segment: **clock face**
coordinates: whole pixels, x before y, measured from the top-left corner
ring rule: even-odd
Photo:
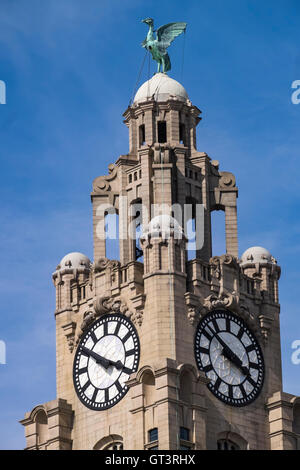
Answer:
[[[210,380],[208,387],[215,396],[227,404],[235,406],[244,406],[250,403],[256,399],[263,385],[264,373],[264,363],[261,349],[254,335],[248,328],[243,320],[230,312],[221,310],[217,310],[210,313],[201,320],[198,326],[195,337],[195,357],[199,369],[205,372],[206,376]]]
[[[129,320],[124,316],[120,314],[109,314],[102,317],[95,322],[83,336],[77,349],[74,360],[73,375],[74,387],[81,402],[90,409],[97,410],[103,410],[111,407],[121,400],[128,390],[128,387],[124,384],[129,378],[131,373],[136,372],[138,368],[139,358],[139,339],[135,328]]]

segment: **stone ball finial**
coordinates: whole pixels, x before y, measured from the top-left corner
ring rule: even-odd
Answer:
[[[90,269],[91,263],[91,262],[88,257],[81,253],[77,252],[73,252],[64,256],[60,262],[56,269],[58,271],[62,271],[69,268],[70,269]]]
[[[142,236],[142,238],[150,237],[155,237],[170,238],[170,236],[174,236],[174,238],[180,239],[184,238],[184,233],[182,228],[176,219],[169,215],[163,214],[165,215],[159,215],[154,217],[144,229]]]

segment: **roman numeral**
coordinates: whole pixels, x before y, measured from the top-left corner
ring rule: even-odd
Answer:
[[[230,324],[230,319],[228,318],[226,318],[226,331],[229,332],[231,331]]]
[[[132,369],[125,367],[123,367],[122,372],[126,373],[124,374],[129,374],[129,376],[132,372]]]
[[[80,375],[87,372],[88,370],[88,368],[86,367],[84,367],[78,370],[78,374],[80,374]]]
[[[104,335],[105,337],[108,333],[108,323],[106,322],[105,321],[103,325],[104,331]]]
[[[231,398],[232,400],[233,396],[233,387],[232,385],[228,385],[228,392],[229,398]]]
[[[104,391],[105,399],[106,404],[109,400],[109,393],[108,389],[105,389]]]
[[[213,366],[210,364],[208,365],[204,367],[203,366],[203,371],[206,373],[211,371],[212,369],[213,371]]]
[[[135,350],[133,349],[126,351],[125,354],[126,357],[130,356],[135,354]]]
[[[259,370],[259,364],[251,362],[249,364],[249,368],[253,368],[254,369]]]

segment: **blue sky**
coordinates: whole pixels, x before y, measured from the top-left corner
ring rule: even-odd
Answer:
[[[299,206],[299,136],[300,106],[291,103],[291,82],[300,79],[300,5],[298,0],[217,0],[213,2],[166,0],[141,2],[137,0],[0,0],[0,77],[7,85],[7,105],[0,105],[0,141],[1,175],[0,196],[1,218],[1,269],[0,273],[1,305],[0,339],[7,344],[7,365],[0,365],[0,448],[24,448],[23,428],[18,422],[33,406],[55,398],[55,325],[53,316],[55,295],[51,275],[62,256],[71,251],[80,251],[92,258],[92,213],[90,201],[91,182],[98,175],[107,173],[107,165],[128,151],[127,127],[122,123],[122,115],[133,93],[144,52],[140,45],[148,29],[139,20],[148,16],[155,18],[156,26],[172,21],[187,21],[187,38],[179,37],[170,48],[172,67],[170,75],[183,83],[191,99],[204,113],[198,129],[198,149],[220,161],[221,170],[233,171],[239,187],[238,211],[240,254],[251,245],[261,245],[269,249],[282,267],[280,289],[284,390],[300,395],[300,367],[291,363],[291,343],[300,337],[299,277],[300,233]],[[220,222],[216,220],[215,250],[221,249]],[[148,78],[146,65],[140,83]],[[151,62],[151,74],[156,65]]]

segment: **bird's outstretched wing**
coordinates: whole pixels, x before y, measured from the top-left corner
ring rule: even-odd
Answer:
[[[169,47],[173,40],[183,32],[186,30],[187,23],[183,22],[178,22],[174,23],[170,23],[160,27],[156,30],[158,40],[165,48]]]

